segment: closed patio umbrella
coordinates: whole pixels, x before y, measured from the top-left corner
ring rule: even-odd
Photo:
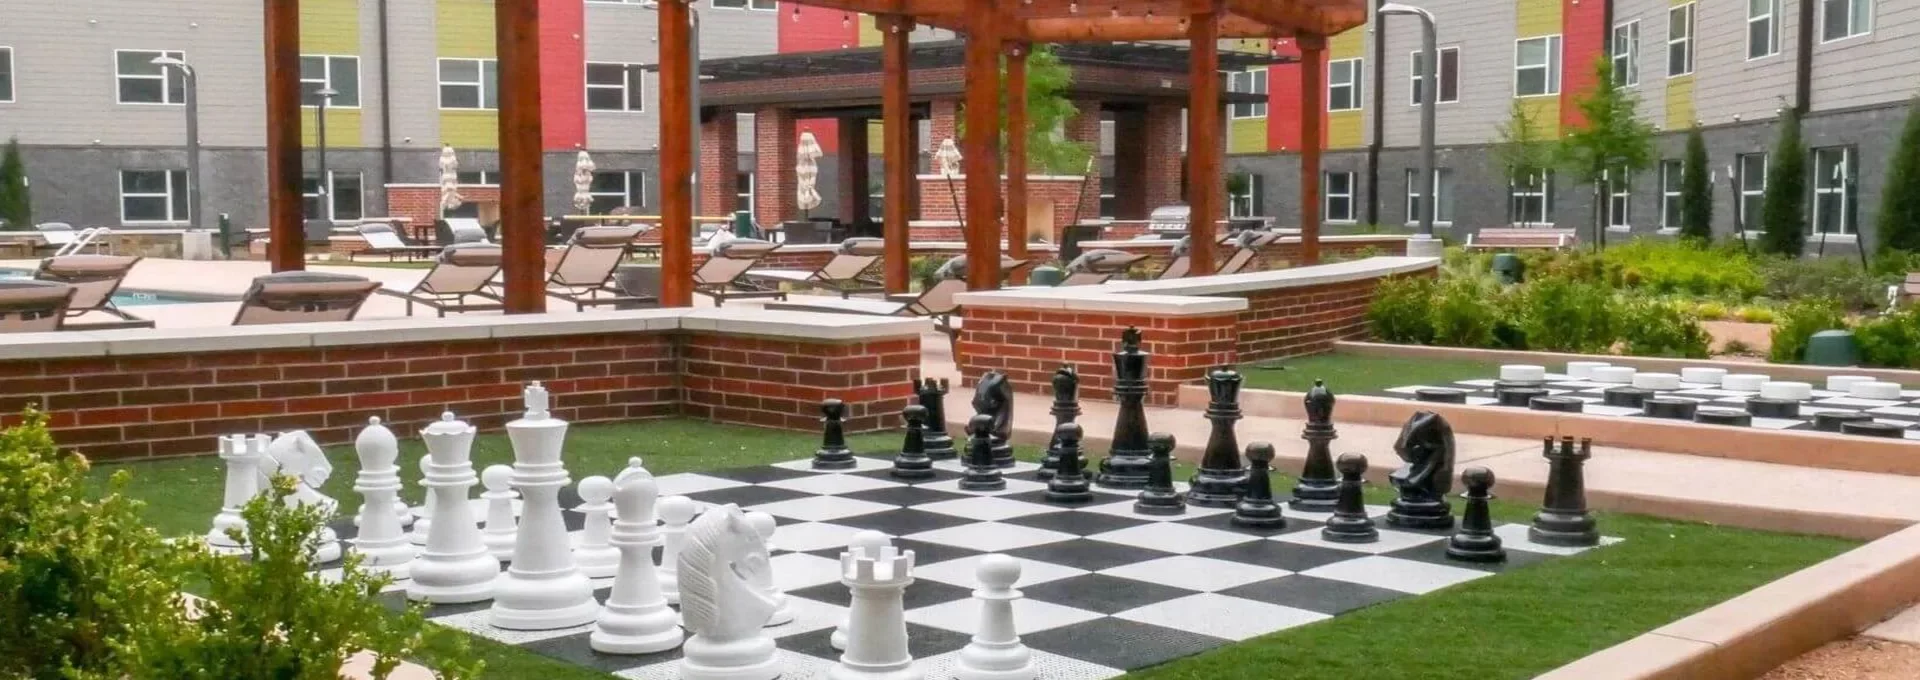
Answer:
[[[596,167],[590,156],[585,150],[578,152],[573,178],[575,192],[573,198],[573,207],[584,214],[591,209],[592,197],[590,193],[593,177]]]
[[[465,201],[458,192],[459,177],[459,163],[454,150],[450,145],[444,145],[439,159],[440,175],[440,206],[442,213],[459,208]]]
[[[811,210],[820,206],[823,200],[817,189],[818,173],[818,159],[824,154],[812,132],[803,132],[800,137],[797,155],[798,160],[796,171],[798,205],[809,217]]]

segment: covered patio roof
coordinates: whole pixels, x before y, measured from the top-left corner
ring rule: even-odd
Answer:
[[[1219,38],[1329,36],[1365,23],[1369,0],[1089,0],[1023,0],[999,5],[996,32],[1000,39],[1033,42],[1102,42],[1132,40],[1171,40],[1189,37],[1187,17],[1197,14],[1213,15]],[[969,16],[978,14],[982,5],[974,0],[800,0],[797,4],[873,14],[908,16],[922,24],[968,33]]]
[[[865,74],[883,72],[883,46],[872,46],[818,51],[757,55],[705,60],[700,65],[703,81],[711,84],[797,77]],[[1119,42],[1115,43],[1071,43],[1058,45],[1053,52],[1063,64],[1072,67],[1088,66],[1121,68],[1183,74],[1187,72],[1191,52],[1186,46],[1161,43]],[[916,70],[963,67],[965,62],[965,40],[955,40],[910,43],[908,54],[909,67]],[[1220,69],[1230,71],[1296,62],[1296,58],[1270,56],[1265,53],[1220,52]]]

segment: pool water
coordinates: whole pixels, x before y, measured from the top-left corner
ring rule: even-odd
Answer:
[[[171,304],[231,301],[238,298],[204,295],[182,294],[121,288],[112,298],[114,304],[119,307],[130,307],[164,305]],[[31,278],[33,274],[32,270],[9,268],[0,268],[0,279],[18,279]]]

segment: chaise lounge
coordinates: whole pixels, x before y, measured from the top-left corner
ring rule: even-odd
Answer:
[[[433,267],[413,288],[403,293],[384,288],[377,290],[380,294],[405,300],[407,316],[412,316],[414,304],[419,304],[435,310],[438,316],[444,318],[447,312],[498,311],[503,307],[499,296],[491,291],[492,281],[500,272],[503,252],[498,245],[471,243],[453,245],[442,250]],[[483,302],[470,302],[467,298],[477,298]]]
[[[756,269],[747,271],[744,277],[755,282],[776,285],[782,283],[832,289],[845,298],[857,293],[877,292],[884,289],[881,283],[866,276],[880,261],[885,252],[883,239],[874,238],[851,238],[841,243],[831,259],[813,271],[770,269]]]
[[[621,226],[582,227],[574,232],[566,247],[547,251],[547,270],[546,295],[575,304],[577,311],[583,311],[588,306],[655,303],[658,298],[627,295],[614,281],[616,268],[625,257],[628,245],[641,230],[637,227]]]
[[[113,321],[67,322],[62,328],[97,330],[124,328],[152,328],[154,321],[137,317],[119,309],[112,300],[130,271],[143,258],[136,256],[83,254],[51,257],[43,260],[33,276],[36,280],[66,284],[74,287],[74,294],[66,312],[68,319],[76,319],[93,312],[117,318]]]
[[[256,277],[243,299],[233,322],[234,326],[268,324],[338,321],[352,320],[366,300],[380,287],[378,283],[355,275],[321,272],[287,271]]]
[[[429,257],[441,251],[440,247],[412,245],[405,243],[391,224],[380,222],[372,222],[358,225],[355,230],[366,241],[367,249],[349,253],[347,258],[351,261],[358,255],[386,255],[391,263],[396,256],[403,255],[410,261],[420,257]]]
[[[49,332],[62,330],[69,304],[75,293],[75,287],[62,283],[20,279],[0,280],[0,333]]]

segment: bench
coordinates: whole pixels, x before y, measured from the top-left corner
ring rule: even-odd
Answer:
[[[1573,229],[1515,228],[1491,228],[1481,230],[1469,236],[1465,248],[1470,249],[1549,249],[1556,250],[1568,248],[1578,243]]]

